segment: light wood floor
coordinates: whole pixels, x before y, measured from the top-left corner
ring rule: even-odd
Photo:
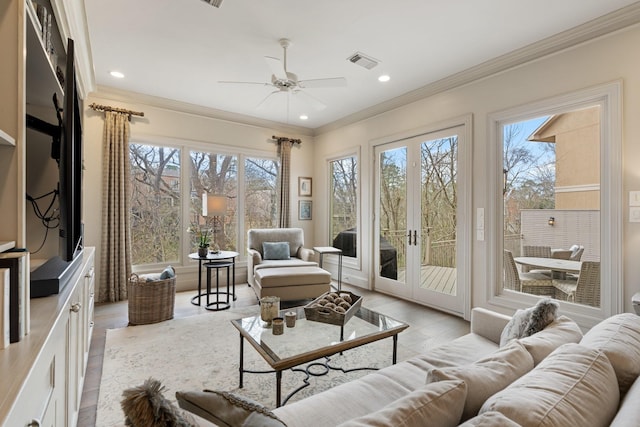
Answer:
[[[399,343],[419,352],[452,340],[469,332],[469,323],[460,318],[390,296],[344,285],[342,287],[364,297],[362,305],[408,323],[410,327],[399,335]],[[107,329],[126,327],[128,323],[128,308],[127,301],[116,303],[95,305],[95,322],[78,423],[79,427],[95,427],[97,402],[101,378],[105,342]],[[191,304],[190,301],[195,292],[189,291],[176,294],[174,317],[178,318],[190,316],[206,312],[203,308]],[[245,284],[236,286],[237,299],[231,307],[243,307],[257,304],[254,291]]]

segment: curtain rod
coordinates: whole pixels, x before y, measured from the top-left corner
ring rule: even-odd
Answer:
[[[97,111],[110,111],[128,114],[130,119],[131,115],[137,116],[144,117],[144,112],[138,112],[126,109],[119,108],[92,103],[89,107]]]
[[[284,137],[272,136],[272,139],[277,141],[278,143],[287,142],[287,141],[292,143],[295,144],[301,144],[301,139],[294,139],[286,137]]]

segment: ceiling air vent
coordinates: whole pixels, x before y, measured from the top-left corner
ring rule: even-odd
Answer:
[[[360,52],[356,52],[356,53],[347,58],[347,60],[353,63],[361,66],[369,70],[373,68],[378,65],[380,61],[377,60]]]
[[[219,8],[223,0],[201,0],[217,8]]]

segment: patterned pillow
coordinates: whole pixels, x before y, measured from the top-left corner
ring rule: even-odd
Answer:
[[[290,248],[288,242],[263,242],[263,260],[286,260],[290,259]]]
[[[180,407],[216,424],[225,427],[285,427],[287,426],[270,411],[260,404],[251,400],[228,392],[207,390],[200,391],[176,392],[176,398]]]

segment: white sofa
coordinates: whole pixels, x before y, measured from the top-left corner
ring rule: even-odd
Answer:
[[[341,426],[346,427],[398,425],[471,426],[518,426],[541,425],[554,426],[577,425],[626,427],[640,424],[640,333],[640,317],[629,313],[618,315],[605,320],[584,335],[576,323],[562,315],[542,331],[499,347],[501,334],[510,317],[476,307],[472,313],[470,333],[440,347],[428,349],[425,353],[304,399],[270,411],[255,405],[243,413],[235,412],[236,420],[226,425],[309,427]],[[225,416],[227,410],[212,402],[216,400],[211,392],[177,393],[181,406],[199,415]]]
[[[283,301],[315,298],[330,290],[331,276],[329,272],[318,267],[313,249],[304,248],[304,234],[301,228],[275,228],[273,229],[250,229],[247,234],[248,258],[247,273],[249,285],[253,288],[258,298],[266,296],[277,296]],[[265,243],[287,243],[289,251],[284,256],[270,256],[265,253]]]

